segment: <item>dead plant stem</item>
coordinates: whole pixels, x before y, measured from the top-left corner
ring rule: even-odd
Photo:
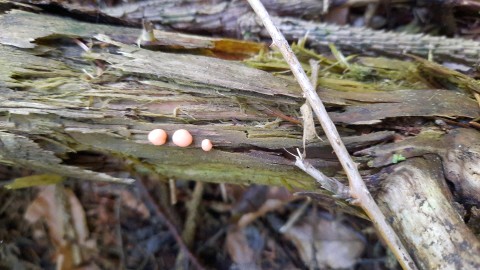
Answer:
[[[278,48],[289,65],[295,77],[299,83],[307,99],[318,118],[325,133],[349,179],[350,193],[354,203],[358,204],[367,214],[370,218],[375,227],[392,251],[401,265],[403,269],[418,269],[393,229],[386,221],[385,217],[373,199],[369,192],[358,171],[356,166],[344,145],[339,135],[333,122],[329,117],[323,104],[309,80],[298,60],[284,37],[273,23],[267,11],[259,0],[247,0],[261,20],[272,38],[274,46]]]

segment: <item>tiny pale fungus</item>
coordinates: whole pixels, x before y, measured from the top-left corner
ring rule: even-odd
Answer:
[[[204,139],[201,144],[202,149],[205,151],[210,151],[213,147],[212,142],[208,139]]]
[[[180,147],[186,147],[190,145],[193,141],[193,138],[189,131],[188,131],[184,129],[180,129],[180,130],[175,131],[172,137],[172,142],[176,145]]]
[[[167,133],[162,129],[153,129],[148,135],[148,139],[152,144],[157,145],[162,145],[166,143],[167,139]]]

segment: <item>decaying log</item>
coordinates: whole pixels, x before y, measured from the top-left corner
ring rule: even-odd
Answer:
[[[93,169],[76,166],[72,157],[94,152],[117,157],[128,162],[135,169],[169,178],[222,183],[281,185],[297,190],[315,191],[319,188],[312,178],[294,167],[294,159],[288,152],[302,147],[302,127],[297,123],[275,121],[279,114],[295,118],[304,100],[297,84],[290,78],[255,69],[238,62],[184,53],[153,52],[133,45],[139,33],[135,29],[91,24],[53,16],[36,14],[18,10],[10,10],[0,15],[0,25],[9,31],[0,33],[0,87],[0,162],[5,166],[23,167],[40,172],[48,172],[71,178],[107,181],[121,181],[120,176],[104,174]],[[398,217],[392,221],[407,246],[426,253],[416,258],[420,266],[446,265],[450,257],[436,256],[445,262],[431,258],[437,247],[419,242],[409,235],[412,228],[395,220],[404,220],[405,211],[398,212],[396,199],[390,199],[389,188],[377,194],[384,203],[385,215]],[[428,115],[479,117],[476,103],[463,94],[451,93],[444,90],[428,90],[431,96],[417,96],[426,103],[439,96],[449,100],[437,110],[429,111]],[[196,140],[191,147],[179,148],[170,143],[164,146],[153,146],[146,141],[147,132],[155,128],[164,128],[170,136],[175,129],[184,128],[190,130]],[[317,140],[307,144],[307,160],[324,173],[332,175],[339,171],[339,165],[326,142]],[[354,130],[341,128],[340,132],[348,149],[352,152],[392,139],[394,132],[386,131],[359,136]],[[208,49],[215,41],[182,35],[169,34],[171,45],[183,42],[184,50],[190,38],[197,41],[196,48]],[[346,106],[351,101],[339,93],[318,91],[325,101],[336,106]],[[466,230],[455,211],[433,208],[432,219],[437,219],[447,212],[453,223]],[[478,244],[472,239],[467,240],[473,251],[457,257],[464,266],[479,264],[475,258],[469,260]],[[445,175],[451,182],[457,176],[459,183],[465,178],[463,166],[451,166]],[[203,138],[210,138],[216,147],[213,152],[203,152],[199,147]],[[406,105],[409,101],[410,93],[391,98],[391,104]],[[349,110],[332,114],[338,123],[348,123]],[[91,41],[91,51],[83,52],[73,39]],[[381,159],[391,159],[392,152],[372,151],[366,153]],[[457,162],[458,152],[451,155],[434,152],[445,161]],[[457,231],[441,230],[436,237],[444,239],[456,236]],[[410,209],[413,222],[425,210],[418,207]],[[399,181],[397,177],[384,179],[381,186],[388,187]],[[457,130],[466,137],[478,136],[478,131]],[[463,159],[473,163],[478,156],[466,153]],[[383,121],[381,117],[372,113],[371,117],[362,121]],[[478,175],[477,168],[468,165],[470,175]],[[430,195],[418,191],[417,195],[427,200]],[[407,166],[428,166],[413,161]],[[450,203],[453,197],[447,196],[440,199]],[[371,182],[370,187],[373,191],[380,184]],[[466,186],[460,193],[469,197]],[[389,117],[403,116],[397,112]],[[445,141],[450,137],[439,134]],[[369,103],[376,103],[362,95]],[[432,154],[427,151],[417,155]],[[424,189],[430,186],[414,187]]]
[[[443,163],[443,173],[446,179],[452,183],[456,197],[468,204],[476,205],[480,204],[480,168],[478,160],[480,159],[480,133],[476,131],[467,129],[457,129],[451,131],[447,134],[431,131],[422,133],[415,137],[393,144],[388,144],[374,147],[360,151],[359,154],[368,154],[375,158],[370,163],[371,166],[378,167],[389,165],[393,162],[391,157],[395,154],[408,158],[432,154],[440,157]]]
[[[270,1],[263,1],[270,13],[279,15],[272,18],[275,24],[288,40],[295,41],[307,36],[310,46],[319,49],[325,49],[331,42],[343,50],[367,53],[384,53],[398,55],[402,55],[406,53],[427,57],[430,52],[436,61],[451,61],[472,64],[477,63],[480,56],[480,43],[474,41],[457,38],[436,37],[418,34],[418,35],[379,31],[359,27],[339,26],[297,19],[301,17],[311,18],[316,11],[323,8],[319,1],[315,4],[310,1]],[[180,6],[172,1],[158,0],[160,1],[148,1],[141,5],[137,4],[127,4],[102,10],[113,17],[124,17],[133,20],[145,19],[158,24],[158,26],[188,32],[207,32],[235,37],[256,38],[270,39],[261,23],[245,1],[225,1],[205,3],[201,1],[188,1]]]
[[[400,232],[405,243],[421,269],[480,269],[480,242],[476,237],[466,226],[463,220],[451,203],[452,199],[444,180],[441,161],[437,156],[428,155],[423,158],[412,158],[400,164],[384,169],[385,176],[382,180],[381,189],[377,194],[376,198],[394,228]]]
[[[124,47],[124,56],[114,53],[87,54],[87,58],[103,59],[115,65],[116,72],[106,72],[98,78],[91,79],[81,70],[91,70],[90,62],[79,63],[65,62],[37,56],[32,52],[23,51],[1,45],[0,61],[5,68],[0,71],[2,82],[2,126],[8,133],[3,138],[2,159],[4,163],[17,164],[20,158],[24,161],[21,165],[44,171],[59,173],[57,156],[64,156],[74,152],[92,150],[131,158],[153,165],[154,170],[165,177],[245,184],[249,183],[283,185],[305,189],[316,188],[308,176],[300,173],[285,155],[284,148],[293,149],[302,145],[300,127],[290,125],[273,129],[256,127],[276,118],[265,113],[267,108],[284,107],[294,111],[302,96],[293,81],[279,78],[234,62],[192,55],[181,55],[151,52],[131,46]],[[2,42],[22,47],[31,47],[27,33],[53,35],[92,37],[94,33],[106,32],[106,27],[60,19],[52,16],[36,15],[16,10],[2,15],[2,25],[17,26],[16,36],[10,31],[2,35]],[[146,140],[147,133],[154,128],[163,128],[171,135],[175,129],[188,128],[196,138],[193,148],[179,149],[170,144],[161,148],[152,147]],[[351,146],[382,140],[391,136],[389,132],[350,140]],[[197,147],[203,138],[210,138],[215,144],[217,151],[205,153]],[[318,165],[324,164],[326,171],[336,172],[337,162],[313,161]],[[108,31],[114,36],[131,37],[127,32],[134,30],[122,28],[126,33],[113,28]],[[35,21],[49,21],[49,27],[43,33],[35,28]],[[76,46],[66,47],[77,59],[82,59],[80,47]],[[20,150],[23,141],[32,144],[25,153]],[[317,146],[329,148],[326,143],[318,141]],[[61,26],[60,32],[51,32],[57,25]],[[116,82],[123,77],[131,78],[122,82]]]

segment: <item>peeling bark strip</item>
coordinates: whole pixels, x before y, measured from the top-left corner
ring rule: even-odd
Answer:
[[[271,17],[278,28],[290,42],[304,37],[308,32],[308,40],[311,46],[318,49],[326,48],[330,42],[342,49],[356,52],[383,53],[401,55],[408,53],[426,57],[430,51],[436,61],[451,61],[471,64],[475,64],[480,57],[480,42],[456,38],[435,37],[419,34],[415,35],[371,30],[366,28],[332,25],[307,21],[286,17]],[[180,6],[174,1],[149,1],[142,5],[134,4],[127,4],[102,10],[113,17],[124,17],[136,20],[146,19],[157,24],[161,27],[169,27],[176,30],[191,32],[207,32],[237,37],[256,38],[254,37],[270,38],[246,4],[246,1],[237,1],[223,2],[216,4],[204,4],[199,1],[190,1]],[[292,8],[292,6],[299,6],[309,8],[313,11],[324,8],[310,1],[306,3],[286,1],[277,1],[269,0],[263,2],[269,11],[280,16],[294,16],[299,17],[303,15],[301,8]],[[312,3],[318,8],[311,8]]]
[[[21,10],[11,9],[7,9],[1,18],[2,35],[0,35],[0,41],[2,44],[15,46],[21,48],[33,48],[36,46],[33,41],[40,39],[48,40],[63,37],[75,38],[80,37],[92,37],[98,34],[108,34],[114,39],[121,42],[129,44],[136,44],[141,31],[137,28],[123,27],[118,27],[109,25],[89,23],[77,21],[68,18],[43,14],[35,14]],[[163,31],[157,30],[153,30],[156,40],[147,45],[174,50],[206,50],[215,53],[224,53],[234,55],[249,56],[257,53],[261,50],[265,48],[265,45],[254,42],[227,39],[211,38]],[[0,1],[0,9],[3,3]],[[44,23],[37,23],[40,21]]]

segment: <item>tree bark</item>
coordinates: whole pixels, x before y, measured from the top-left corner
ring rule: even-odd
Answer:
[[[421,269],[480,269],[480,243],[474,234],[469,229],[451,203],[452,199],[444,180],[441,161],[438,157],[429,154],[423,158],[413,158],[388,170],[388,174],[382,182],[381,191],[377,193],[377,200],[385,213],[389,213],[387,217],[397,231],[410,232],[402,235],[403,239],[415,260],[419,264]],[[442,235],[447,237],[438,237]]]

